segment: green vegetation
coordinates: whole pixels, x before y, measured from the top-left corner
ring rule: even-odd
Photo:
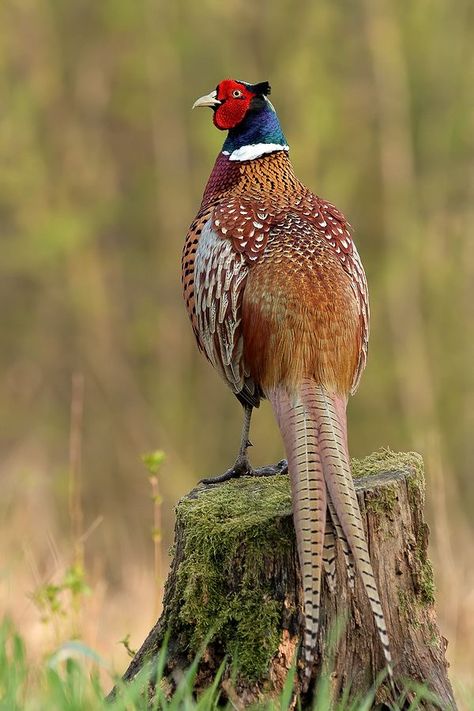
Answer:
[[[280,614],[277,603],[270,599],[264,604],[268,582],[264,570],[265,551],[277,547],[290,550],[293,539],[290,520],[291,504],[288,477],[279,476],[270,478],[231,480],[224,485],[199,491],[195,499],[182,501],[177,509],[178,523],[183,522],[191,533],[186,541],[184,562],[180,565],[176,598],[186,601],[179,611],[179,620],[171,616],[169,621],[172,628],[181,621],[194,626],[194,633],[190,641],[191,650],[195,655],[210,629],[224,641],[225,650],[238,662],[241,673],[248,678],[257,678],[268,669],[269,660],[278,646]],[[244,540],[247,548],[241,588],[223,595],[230,572],[230,566],[235,565],[239,548]],[[275,518],[275,512],[281,512],[282,519]]]
[[[418,486],[424,487],[423,459],[417,452],[394,452],[388,448],[383,448],[362,459],[352,459],[352,466],[353,476],[357,478],[391,472],[410,472],[411,476],[407,479],[409,487]],[[388,484],[366,495],[366,504],[369,511],[391,514],[396,510],[397,496],[397,485]],[[390,535],[389,530],[386,535]]]
[[[212,685],[197,698],[193,695],[192,690],[200,657],[196,658],[172,695],[168,694],[170,686],[164,676],[166,650],[162,650],[155,665],[146,667],[130,684],[126,685],[109,673],[108,665],[86,646],[80,643],[65,644],[56,653],[38,667],[32,668],[28,660],[24,642],[7,620],[0,624],[0,711],[109,711],[204,711],[232,711],[235,707],[232,703],[226,704],[221,697],[219,685],[224,665],[219,670]],[[316,691],[312,711],[371,711],[375,692],[349,702],[347,693],[340,703],[334,705],[331,699],[330,674],[321,681]],[[279,698],[253,707],[253,711],[288,711],[293,689],[294,667],[288,675],[284,688]],[[415,711],[422,700],[434,698],[423,687],[410,688],[413,701],[403,707],[404,693],[399,704],[392,707],[393,711],[403,708],[407,711]],[[110,684],[117,684],[117,696],[112,700],[106,703],[104,685],[100,678],[101,669],[110,675]],[[151,680],[154,690],[149,700],[147,691]]]
[[[0,711],[101,711],[151,711],[159,709],[163,711],[180,711],[184,708],[194,711],[212,711],[217,708],[219,675],[216,676],[215,683],[199,700],[194,700],[191,691],[197,667],[196,663],[191,666],[172,698],[168,701],[164,691],[166,684],[162,683],[165,654],[161,654],[155,667],[148,666],[128,685],[121,684],[120,679],[111,676],[109,685],[118,684],[117,698],[110,702],[105,701],[106,692],[100,678],[100,668],[110,673],[106,663],[87,647],[79,643],[66,644],[46,662],[38,668],[31,670],[23,641],[7,621],[0,625]],[[149,702],[146,691],[148,683],[152,678],[157,681],[153,700]]]
[[[407,471],[412,471],[417,481],[424,481],[423,474],[424,468],[422,456],[415,452],[395,452],[387,447],[380,449],[361,459],[352,459],[352,470],[354,478],[376,474],[380,474],[386,472]]]
[[[46,623],[53,621],[58,616],[62,616],[66,615],[66,610],[73,611],[78,609],[85,595],[89,595],[91,591],[86,581],[85,572],[80,564],[75,564],[66,570],[63,580],[58,583],[47,583],[38,587],[33,594],[32,598],[40,612],[42,621]]]
[[[421,560],[421,568],[419,578],[419,589],[417,594],[422,603],[426,605],[432,605],[435,601],[435,590],[436,590],[434,581],[433,568],[429,559],[425,558],[424,560]],[[420,554],[418,550],[417,554],[420,559]]]

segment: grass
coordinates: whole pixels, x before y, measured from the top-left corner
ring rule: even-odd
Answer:
[[[105,709],[112,711],[144,711],[150,709],[161,709],[171,711],[181,709],[210,710],[217,708],[219,675],[215,679],[214,685],[197,700],[193,700],[192,691],[198,660],[192,665],[180,683],[171,700],[166,699],[166,685],[163,678],[164,654],[160,655],[156,665],[145,667],[132,683],[125,685],[111,673],[106,662],[99,657],[88,647],[78,642],[65,644],[42,664],[32,669],[29,664],[24,642],[7,619],[0,627],[0,711],[90,711]],[[107,692],[100,678],[101,669],[110,672],[110,686],[117,683],[119,692],[112,702],[105,702]],[[153,677],[156,687],[156,694],[150,706],[144,692]]]
[[[221,699],[220,682],[225,662],[221,666],[211,686],[196,699],[193,689],[200,659],[198,655],[171,696],[168,691],[170,687],[164,673],[166,654],[165,647],[155,663],[144,668],[130,684],[125,685],[110,669],[109,664],[81,642],[69,642],[63,645],[52,655],[35,667],[30,664],[24,642],[10,621],[6,619],[0,625],[0,711],[101,711],[212,711],[219,708],[230,711],[236,707]],[[333,704],[331,697],[331,682],[329,673],[318,683],[311,711],[370,711],[375,695],[375,688],[364,697],[349,700],[349,688],[337,704]],[[289,708],[293,699],[293,684],[295,672],[294,666],[289,673],[279,698],[252,707],[252,711],[284,711]],[[421,686],[409,688],[414,697],[410,704],[403,707],[404,695],[399,705],[392,706],[393,711],[403,708],[407,711],[416,711],[424,700],[435,701],[432,695]],[[110,675],[110,685],[117,684],[118,692],[114,700],[106,701],[107,687],[101,679],[101,674],[104,670]],[[150,701],[146,692],[150,688],[154,688],[154,693]],[[467,703],[466,708],[474,708]]]

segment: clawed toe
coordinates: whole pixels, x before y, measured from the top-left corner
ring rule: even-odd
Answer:
[[[220,475],[213,477],[204,478],[199,481],[199,483],[205,485],[209,485],[221,483],[228,481],[234,478],[237,478],[241,475],[236,473],[234,469],[231,469]]]
[[[233,467],[222,474],[215,477],[201,479],[199,483],[206,485],[209,485],[221,483],[250,474],[251,474],[252,470],[249,463],[247,459],[237,460]]]
[[[288,465],[286,460],[280,460],[277,464],[259,468],[250,473],[255,476],[272,476],[286,474],[288,473]]]
[[[264,477],[284,474],[288,474],[288,466],[286,460],[280,460],[277,464],[255,469],[252,469],[248,461],[238,461],[233,467],[222,474],[215,477],[204,478],[198,483],[205,485],[210,485],[222,483],[230,480],[244,476]]]

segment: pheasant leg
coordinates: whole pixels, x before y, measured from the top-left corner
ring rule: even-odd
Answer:
[[[233,467],[222,474],[215,477],[205,478],[199,482],[206,485],[220,483],[243,476],[269,476],[287,473],[288,469],[286,460],[282,460],[275,465],[253,469],[249,461],[247,453],[248,447],[252,445],[248,438],[249,434],[251,417],[253,408],[248,405],[244,405],[244,420],[243,424],[241,442],[238,455]]]

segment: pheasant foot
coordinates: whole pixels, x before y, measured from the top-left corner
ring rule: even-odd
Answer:
[[[201,479],[199,483],[206,485],[222,483],[231,479],[247,476],[261,477],[262,476],[271,476],[283,474],[287,474],[288,470],[287,460],[280,460],[277,464],[255,469],[252,468],[248,459],[246,456],[241,457],[239,456],[233,467],[222,474],[215,477]]]

